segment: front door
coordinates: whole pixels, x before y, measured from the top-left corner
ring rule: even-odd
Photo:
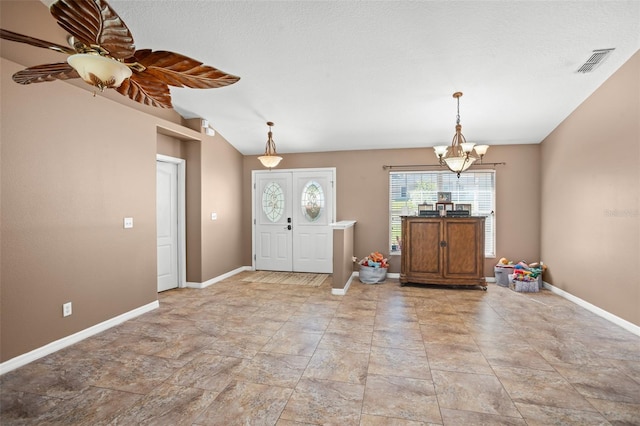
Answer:
[[[178,165],[169,162],[157,161],[157,266],[158,292],[178,287],[179,282],[178,265]]]
[[[270,171],[266,174],[259,174],[256,179],[255,198],[255,245],[256,249],[255,256],[256,269],[262,270],[285,271],[292,271],[293,266],[292,249],[292,217],[291,192],[292,173],[286,173]]]
[[[330,224],[335,220],[334,191],[335,169],[302,169],[286,171],[262,171],[254,172],[254,230],[255,270],[266,270],[323,273],[332,273],[333,267],[333,236]]]

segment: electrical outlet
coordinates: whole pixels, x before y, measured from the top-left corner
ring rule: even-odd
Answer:
[[[124,220],[124,228],[127,229],[133,228],[133,218],[131,217],[125,217]]]
[[[63,317],[66,317],[71,315],[72,313],[72,302],[68,302],[63,304]]]
[[[211,220],[215,221],[216,219],[217,221],[217,214],[216,212],[212,212],[211,215]]]

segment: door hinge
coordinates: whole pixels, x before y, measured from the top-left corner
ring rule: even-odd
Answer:
[[[256,225],[256,220],[255,217],[253,220],[253,224]]]

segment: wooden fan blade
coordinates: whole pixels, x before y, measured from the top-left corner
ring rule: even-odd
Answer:
[[[8,30],[0,29],[0,38],[2,39],[28,44],[32,46],[49,49],[63,53],[70,54],[76,53],[75,50],[65,46],[28,36],[13,32]]]
[[[27,68],[14,74],[12,78],[16,82],[22,84],[38,83],[42,82],[58,80],[64,80],[81,77],[79,75],[68,63],[64,62],[65,63],[57,63],[41,65]]]
[[[139,103],[156,107],[165,108],[173,108],[171,100],[170,90],[166,83],[143,71],[144,72],[134,72],[130,78],[125,80],[116,90],[120,93]]]
[[[236,82],[241,78],[226,73],[210,66],[204,65],[200,62],[180,54],[166,51],[156,51],[154,52],[149,49],[142,49],[135,52],[134,56],[136,61],[143,65],[146,69],[145,73],[150,74],[169,85],[177,87],[202,88],[217,88],[226,86]]]
[[[56,19],[59,25],[78,40],[87,46],[98,45],[107,50],[112,57],[119,59],[125,59],[131,57],[135,50],[133,38],[127,26],[105,0],[87,0],[83,1],[73,0],[59,0],[51,5],[50,12]]]

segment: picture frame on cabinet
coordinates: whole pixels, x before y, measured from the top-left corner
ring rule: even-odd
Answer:
[[[442,211],[449,211],[454,209],[454,204],[450,202],[440,202],[436,203],[437,210]]]
[[[455,210],[462,211],[466,211],[471,212],[472,206],[471,204],[455,204]]]
[[[437,192],[437,202],[440,203],[451,203],[452,198],[451,196],[451,192]]]

